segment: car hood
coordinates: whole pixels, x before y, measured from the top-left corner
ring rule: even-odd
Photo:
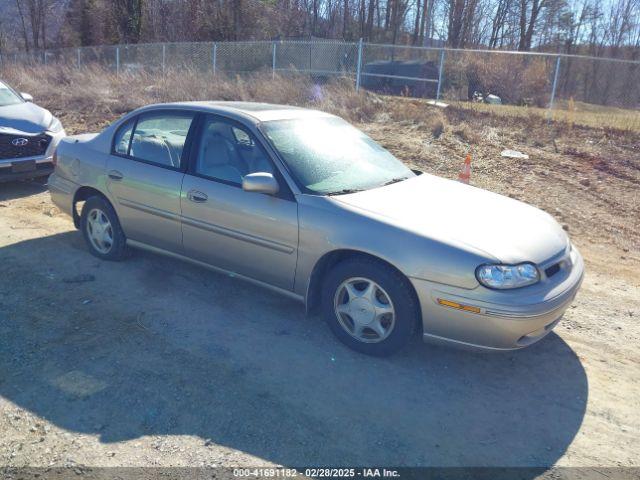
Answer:
[[[565,249],[568,244],[568,237],[558,223],[548,214],[534,207],[501,195],[429,174],[423,174],[416,177],[383,187],[356,193],[331,197],[336,201],[358,209],[385,222],[429,238],[460,245],[467,245],[505,263],[517,263],[527,261],[541,263]]]
[[[4,106],[0,107],[0,132],[9,133],[17,133],[38,134],[47,130],[52,120],[52,115],[49,111],[30,102],[19,103],[19,104]]]

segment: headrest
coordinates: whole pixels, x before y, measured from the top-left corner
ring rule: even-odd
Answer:
[[[229,125],[221,122],[212,122],[207,125],[205,131],[205,135],[210,134],[217,134],[222,135],[226,137],[231,134]]]
[[[222,135],[217,133],[209,133],[208,131],[206,136],[205,136],[201,150],[201,155],[202,163],[209,166],[222,165],[226,165],[230,163],[229,141]]]

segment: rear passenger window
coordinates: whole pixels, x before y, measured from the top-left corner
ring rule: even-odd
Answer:
[[[135,119],[131,119],[120,127],[117,132],[114,141],[114,152],[118,154],[124,155],[128,155],[129,151],[129,147]]]
[[[184,147],[189,130],[194,117],[194,113],[182,112],[155,112],[140,115],[130,143],[129,156],[147,162],[177,169],[181,167]],[[126,131],[122,136],[126,136]]]

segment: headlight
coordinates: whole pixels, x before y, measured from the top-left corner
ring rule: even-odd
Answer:
[[[62,129],[62,125],[60,121],[56,117],[52,117],[51,123],[50,124],[48,128],[49,131],[56,133],[61,131]]]
[[[476,277],[481,284],[487,287],[497,289],[510,289],[522,287],[536,283],[540,280],[540,275],[536,266],[530,263],[524,263],[516,265],[482,265],[476,269]]]

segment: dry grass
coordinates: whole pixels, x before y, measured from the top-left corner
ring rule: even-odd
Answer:
[[[331,112],[357,123],[385,119],[398,122],[408,122],[430,131],[434,138],[440,137],[450,123],[463,140],[479,141],[468,124],[470,119],[486,118],[512,120],[525,120],[527,129],[533,124],[551,123],[553,131],[562,132],[577,126],[582,127],[640,133],[640,112],[567,101],[551,113],[542,108],[505,105],[500,106],[465,102],[454,102],[446,112],[429,107],[421,100],[379,96],[370,92],[355,93],[351,79],[339,79],[322,85],[316,84],[306,76],[278,76],[273,80],[270,73],[247,76],[223,77],[195,71],[172,71],[163,76],[147,73],[125,74],[117,75],[101,68],[87,68],[80,70],[70,67],[39,67],[35,68],[25,67],[0,70],[0,76],[11,84],[34,95],[37,102],[55,112],[74,134],[76,124],[80,131],[99,129],[121,115],[137,107],[152,103],[197,100],[223,100],[260,101],[309,107]]]
[[[472,154],[472,184],[539,206],[559,220],[579,246],[596,245],[616,245],[624,258],[640,260],[637,256],[640,246],[640,130],[616,122],[580,124],[562,119],[547,120],[543,110],[521,107],[495,107],[486,105],[454,104],[444,109],[434,108],[422,100],[385,97],[387,116],[360,125],[375,139],[415,168],[449,178],[456,178],[466,154]],[[501,157],[503,149],[514,149],[530,155],[526,161]],[[440,135],[433,135],[428,126],[443,122],[444,128]]]
[[[557,102],[557,107],[551,111],[545,108],[507,105],[495,105],[466,102],[455,102],[451,105],[458,109],[480,113],[486,113],[491,115],[515,119],[527,119],[531,118],[547,120],[559,125],[560,129],[569,128],[576,126],[599,129],[607,129],[625,132],[633,132],[640,133],[640,111],[601,106],[570,101],[568,102]]]
[[[331,112],[355,122],[371,120],[383,107],[374,95],[359,95],[355,93],[352,83],[346,80],[339,80],[323,85],[315,85],[307,76],[280,76],[273,80],[270,75],[262,75],[227,77],[192,71],[173,71],[164,76],[143,73],[115,75],[111,72],[97,68],[78,69],[65,67],[31,68],[8,69],[0,72],[2,78],[22,91],[30,92],[39,104],[51,110],[60,118],[71,133],[102,128],[123,114],[143,105],[166,102],[208,100],[260,101],[311,107]]]

